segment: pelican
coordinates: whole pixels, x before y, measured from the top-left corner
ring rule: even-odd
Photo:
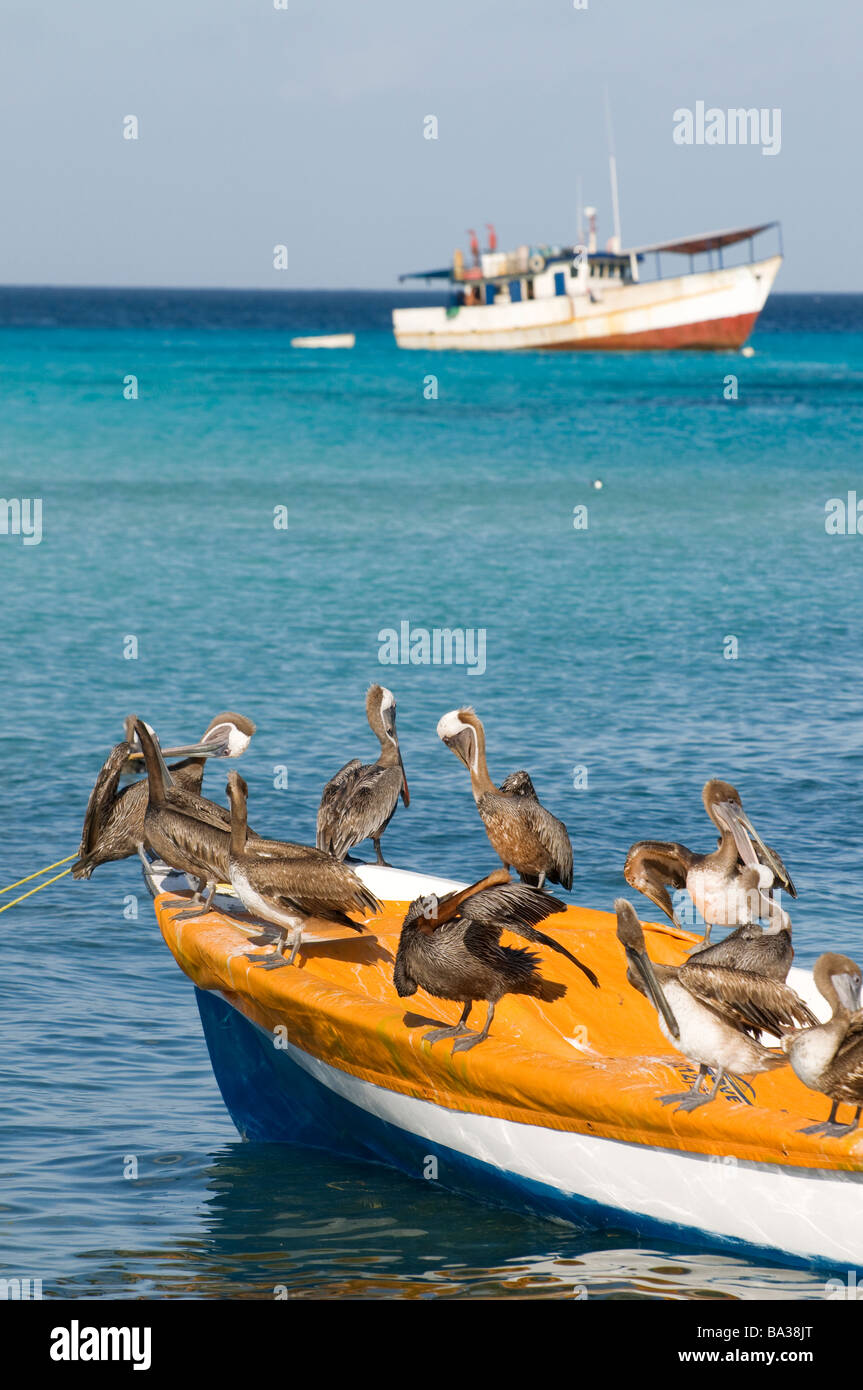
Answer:
[[[142,752],[134,730],[138,721],[131,717],[131,726],[127,720],[127,740],[113,748],[98,775],[89,799],[83,827],[78,860],[71,866],[74,878],[89,878],[98,865],[134,855],[143,838],[144,819],[148,802],[148,784],[145,779],[120,789],[118,784],[128,762],[142,759]],[[239,713],[223,712],[210,721],[199,744],[164,750],[164,757],[176,756],[185,759],[169,767],[171,778],[178,787],[193,794],[200,794],[206,760],[210,757],[237,758],[245,751],[255,731],[255,725]]]
[[[736,927],[753,924],[765,917],[777,920],[775,911],[770,906],[773,888],[786,889],[794,899],[798,893],[778,853],[766,845],[745,814],[737,790],[728,783],[714,778],[705,784],[702,795],[706,812],[720,833],[718,848],[709,854],[699,854],[676,842],[639,841],[630,848],[624,868],[626,882],[657,905],[679,927],[666,885],[686,890],[706,923],[704,944],[709,944],[712,925]],[[746,887],[741,880],[742,869],[755,868],[758,878],[756,887]]]
[[[469,1050],[487,1039],[497,1003],[507,993],[526,994],[552,1003],[565,995],[566,986],[546,980],[539,972],[539,959],[528,950],[500,945],[500,937],[504,929],[545,946],[566,957],[584,973],[594,987],[599,987],[595,974],[555,940],[534,928],[536,923],[565,908],[564,903],[532,886],[512,883],[506,869],[491,874],[467,888],[450,893],[439,899],[433,896],[419,898],[410,905],[403,922],[394,969],[394,981],[399,997],[411,996],[420,987],[436,997],[458,1001],[465,1005],[458,1024],[427,1032],[423,1038],[429,1042],[454,1037],[453,1052]],[[477,1000],[487,1001],[487,1017],[481,1032],[475,1035],[466,1025],[473,1004]]]
[[[249,913],[280,926],[281,932],[274,956],[248,958],[270,969],[293,964],[302,942],[303,927],[309,918],[319,918],[363,933],[364,926],[351,920],[347,912],[375,915],[382,910],[381,905],[350,867],[324,851],[305,846],[302,857],[269,857],[261,855],[256,842],[247,838],[247,784],[237,772],[231,771],[228,779],[227,792],[231,806],[231,830],[229,864],[230,881]],[[282,954],[290,936],[291,952],[286,962]]]
[[[801,999],[783,982],[722,966],[709,966],[690,961],[679,967],[654,965],[647,955],[642,927],[630,902],[619,898],[615,903],[617,935],[625,951],[628,964],[627,979],[656,1008],[659,1026],[665,1038],[700,1069],[689,1091],[659,1097],[663,1105],[678,1101],[677,1110],[690,1111],[715,1100],[726,1073],[754,1075],[786,1065],[785,1054],[766,1048],[756,1036],[763,1030],[777,1035],[789,1028],[811,1023],[815,1017]],[[700,1086],[712,1067],[717,1073],[712,1091],[703,1094]]]
[[[828,1120],[803,1129],[801,1133],[840,1138],[857,1130],[863,1108],[863,1015],[859,1012],[861,1000],[861,969],[850,957],[828,952],[819,958],[814,967],[814,980],[819,991],[833,1009],[830,1021],[784,1037],[782,1043],[794,1072],[806,1086],[829,1097],[832,1103]],[[854,1121],[844,1125],[837,1123],[837,1110],[840,1102],[855,1105]]]
[[[444,714],[437,726],[438,736],[468,768],[475,802],[491,843],[506,868],[513,867],[524,882],[543,888],[546,879],[571,890],[573,871],[572,848],[565,825],[544,808],[537,799],[527,772],[512,773],[498,789],[492,782],[486,765],[484,728],[472,708],[467,707]]]
[[[365,765],[355,758],[343,766],[324,787],[318,812],[316,844],[318,849],[326,851],[342,861],[351,848],[368,838],[372,838],[378,865],[386,865],[380,846],[380,839],[394,813],[400,794],[406,808],[410,800],[396,729],[396,701],[391,691],[377,684],[369,688],[366,698],[366,713],[370,727],[380,741],[381,751],[377,763]]]

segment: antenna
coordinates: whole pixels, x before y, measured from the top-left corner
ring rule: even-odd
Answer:
[[[622,245],[616,163],[608,88],[606,84],[604,93],[608,143],[614,231],[616,250],[620,251]]]

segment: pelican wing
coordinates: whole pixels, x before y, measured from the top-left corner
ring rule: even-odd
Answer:
[[[334,844],[338,835],[342,813],[359,775],[363,770],[363,765],[360,759],[355,758],[344,765],[330,780],[323,789],[317,817],[317,829],[316,842],[317,848],[334,853]]]
[[[787,985],[780,980],[719,965],[707,966],[690,961],[679,967],[678,980],[692,994],[735,1026],[756,1032],[765,1031],[778,1035],[790,1028],[817,1025],[817,1020],[803,1000]]]
[[[771,847],[766,847],[772,859],[761,855],[756,846],[756,852],[760,863],[764,863],[774,874],[779,886],[789,893],[792,898],[797,899],[797,890],[778,852]]]
[[[627,855],[623,871],[625,879],[631,887],[647,896],[674,924],[675,920],[673,904],[666,885],[679,890],[685,887],[687,873],[696,857],[687,847],[675,842],[661,842],[646,840],[632,845]]]
[[[346,914],[352,911],[366,916],[378,914],[382,909],[381,904],[348,866],[328,854],[318,858],[258,858],[251,860],[244,855],[243,870],[257,894],[264,898],[271,898],[288,910],[303,916],[314,916],[356,928]]]
[[[128,742],[122,742],[112,749],[97,776],[87,804],[78,854],[83,857],[95,849],[108,817],[117,797],[117,789],[123,767],[135,746]]]
[[[225,808],[210,800],[178,787],[166,788],[165,805],[178,813],[215,829],[230,831],[231,819],[230,812]]]
[[[593,985],[598,987],[598,981],[593,972],[553,938],[537,930],[534,924],[553,914],[565,910],[565,903],[542,891],[524,884],[512,883],[484,890],[470,897],[460,909],[459,916],[466,924],[464,939],[465,947],[482,957],[485,944],[497,944],[503,931],[507,930],[527,940],[544,946],[566,957],[586,975]]]
[[[822,1079],[825,1092],[831,1097],[857,1105],[863,1104],[863,1041],[858,1030],[853,1038],[847,1038],[833,1060]]]
[[[565,889],[571,889],[573,876],[573,852],[566,826],[537,801],[528,795],[523,795],[525,822],[552,857],[558,880]]]
[[[213,825],[185,812],[170,804],[165,804],[154,815],[148,814],[145,820],[145,833],[152,849],[174,868],[206,877],[214,873],[224,877],[227,872],[230,839],[227,829],[222,825]],[[173,860],[170,851],[173,845],[178,853]]]
[[[357,844],[381,831],[394,812],[404,781],[399,766],[383,767],[377,764],[363,765],[356,761],[352,764],[347,764],[324,789],[318,815],[317,845],[340,858]]]

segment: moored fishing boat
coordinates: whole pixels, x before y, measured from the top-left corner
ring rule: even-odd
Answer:
[[[401,280],[449,281],[451,288],[447,304],[393,310],[393,327],[398,346],[411,349],[540,350],[738,349],[746,342],[764,305],[782,262],[781,250],[756,259],[755,238],[780,226],[774,222],[624,249],[614,237],[605,251],[598,250],[593,230],[587,245],[519,247],[515,252],[477,251],[471,266],[457,250],[450,267],[399,276]],[[748,258],[732,265],[724,263],[729,251],[748,246]],[[664,274],[670,259],[683,263],[683,273]]]
[[[547,931],[593,967],[602,986],[596,991],[568,961],[543,951],[543,974],[567,985],[567,996],[553,1003],[510,994],[498,1006],[493,1034],[479,1047],[453,1055],[448,1044],[422,1041],[430,1023],[454,1022],[459,1008],[420,993],[400,1001],[391,976],[406,903],[421,894],[446,892],[461,885],[435,877],[364,864],[357,872],[386,908],[362,937],[325,924],[306,933],[297,968],[266,971],[248,963],[249,940],[261,927],[243,915],[229,915],[226,897],[198,919],[180,919],[165,899],[179,880],[157,865],[151,877],[160,929],[176,960],[193,981],[215,1076],[239,1133],[250,1140],[298,1142],[392,1165],[403,1171],[494,1202],[582,1225],[622,1229],[704,1245],[754,1249],[787,1262],[822,1262],[847,1268],[863,1266],[863,1133],[829,1140],[799,1132],[820,1113],[818,1099],[787,1067],[745,1083],[723,1084],[716,1103],[687,1115],[660,1106],[657,1095],[691,1081],[695,1070],[662,1039],[651,1007],[628,986],[613,914],[572,907],[546,921]],[[667,925],[644,927],[651,958],[670,964],[681,963],[695,939],[687,932]],[[808,971],[792,970],[790,981],[821,1016],[825,1015]]]

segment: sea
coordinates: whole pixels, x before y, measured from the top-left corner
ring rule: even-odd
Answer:
[[[392,688],[412,803],[398,810],[383,840],[389,863],[469,880],[495,866],[463,769],[435,735],[440,715],[469,703],[484,719],[492,777],[527,768],[544,803],[569,826],[576,863],[571,901],[610,910],[630,843],[645,836],[713,847],[700,789],[712,775],[734,782],[754,823],[787,863],[799,893],[791,908],[798,964],[830,948],[863,958],[863,589],[861,429],[863,418],[863,295],[773,295],[744,354],[465,354],[398,351],[390,331],[391,308],[423,299],[415,294],[0,288],[0,492],[22,503],[20,533],[0,534],[2,887],[74,852],[94,776],[131,712],[148,720],[166,743],[197,739],[217,711],[236,708],[259,729],[242,763],[254,825],[286,838],[312,840],[321,787],[348,758],[377,756],[363,701],[372,681]],[[611,1231],[565,1227],[458,1197],[434,1183],[308,1149],[243,1143],[229,1119],[211,1070],[191,986],[162,942],[137,860],[102,866],[87,883],[63,878],[3,914],[0,930],[0,1276],[40,1280],[43,1298],[270,1299],[277,1287],[296,1299],[824,1298],[824,1274]],[[447,628],[465,633],[465,661],[427,661],[424,634]],[[356,332],[353,351],[292,349],[293,334]],[[223,797],[225,764],[208,768],[204,792]]]

